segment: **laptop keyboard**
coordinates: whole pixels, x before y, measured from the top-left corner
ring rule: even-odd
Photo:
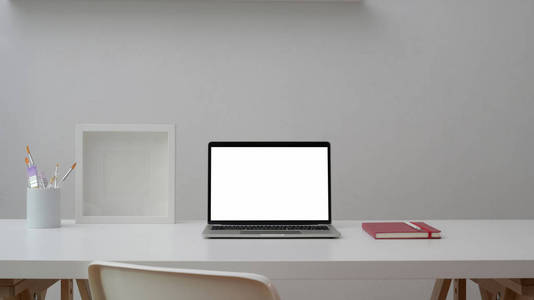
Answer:
[[[310,231],[314,231],[318,230],[325,231],[329,231],[329,227],[326,225],[212,225],[211,229],[214,230],[291,230]]]

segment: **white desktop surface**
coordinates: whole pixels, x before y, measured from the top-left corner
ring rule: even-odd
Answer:
[[[87,264],[94,260],[118,261],[174,267],[241,271],[261,273],[273,279],[411,279],[434,278],[493,278],[534,277],[534,220],[435,220],[427,222],[443,231],[443,238],[438,240],[374,240],[361,229],[361,221],[339,221],[334,223],[343,236],[339,239],[237,239],[227,240],[203,239],[200,234],[205,224],[202,220],[173,224],[75,224],[71,221],[63,221],[62,227],[57,229],[27,229],[25,220],[0,220],[0,278],[87,278]]]

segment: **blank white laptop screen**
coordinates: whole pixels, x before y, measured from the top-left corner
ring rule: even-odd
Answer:
[[[329,194],[328,147],[211,147],[211,221],[300,221],[304,220],[327,221],[329,217]]]

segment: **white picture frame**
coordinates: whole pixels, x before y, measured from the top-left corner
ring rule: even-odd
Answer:
[[[77,223],[175,223],[175,124],[77,124],[75,132],[75,154],[78,168],[75,179],[75,218]]]

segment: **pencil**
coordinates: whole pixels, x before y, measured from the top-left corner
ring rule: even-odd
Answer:
[[[30,164],[30,165],[34,165],[34,161],[30,152],[29,145],[28,146],[27,144],[26,149],[28,156]]]
[[[62,178],[60,182],[61,183],[63,183],[66,179],[68,176],[76,166],[77,163],[75,162],[72,166]]]

